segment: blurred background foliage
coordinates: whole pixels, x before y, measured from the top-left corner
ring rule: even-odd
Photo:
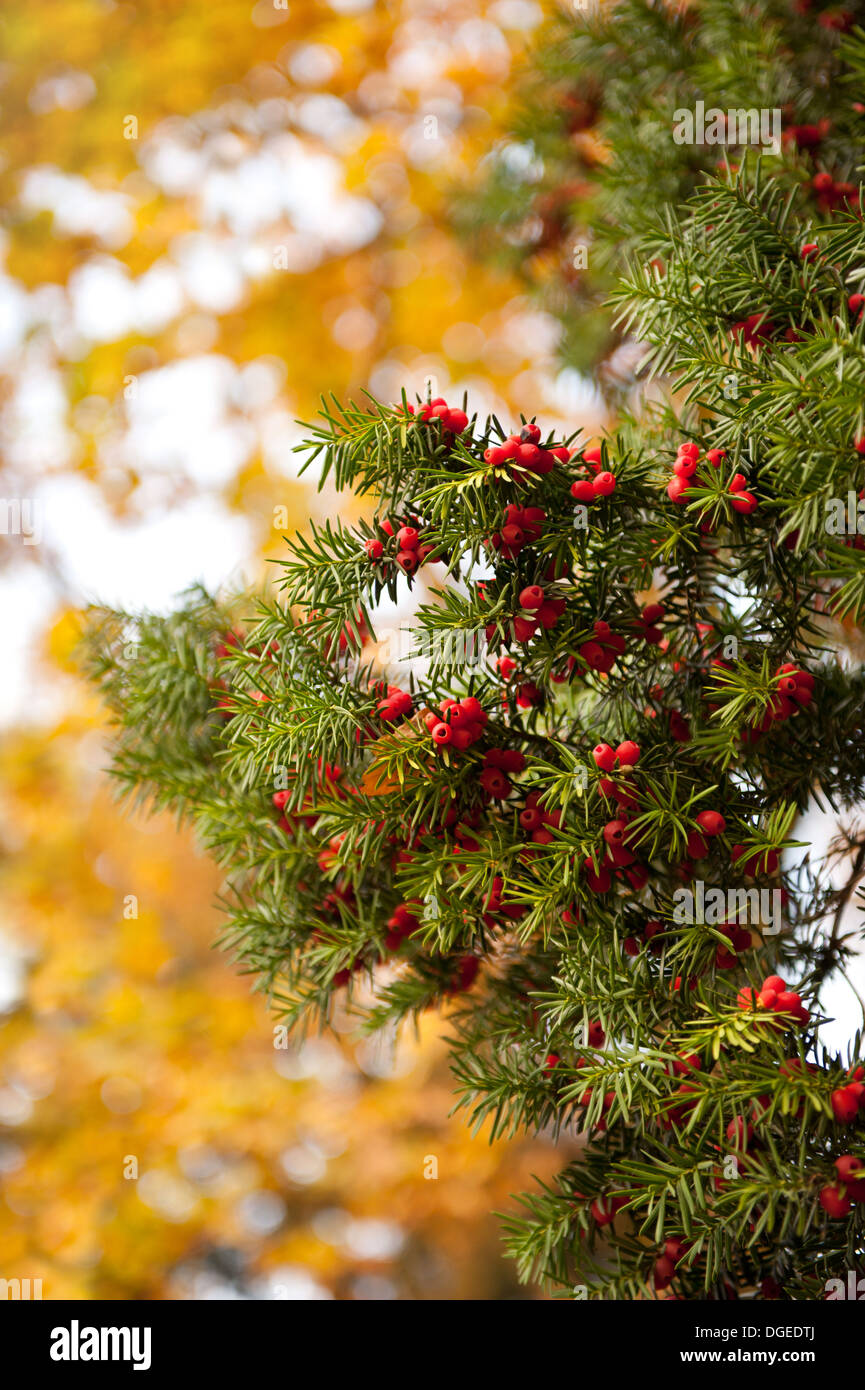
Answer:
[[[396,1052],[340,1034],[275,1048],[272,1020],[212,943],[218,929],[215,873],[173,824],[118,812],[105,783],[102,714],[80,684],[71,660],[82,605],[91,599],[164,608],[187,582],[258,578],[286,532],[335,508],[334,496],[298,474],[291,450],[323,390],[397,397],[400,389],[470,395],[479,411],[538,413],[546,426],[599,425],[604,405],[590,382],[558,362],[560,322],[535,299],[514,257],[476,263],[447,222],[452,187],[509,146],[508,105],[515,74],[544,12],[533,0],[287,0],[136,0],[54,0],[50,8],[5,7],[0,31],[0,497],[30,500],[39,523],[30,535],[0,535],[4,660],[0,711],[0,1277],[43,1278],[45,1298],[494,1298],[518,1296],[490,1211],[562,1161],[545,1140],[490,1146],[448,1115],[452,1097],[437,1016]]]

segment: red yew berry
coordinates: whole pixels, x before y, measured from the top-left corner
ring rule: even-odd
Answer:
[[[512,621],[514,636],[518,642],[529,642],[535,633],[537,625],[535,620],[526,618],[520,615],[516,615]]]
[[[401,551],[416,550],[420,542],[420,535],[416,528],[408,526],[403,526],[396,533],[396,541]]]
[[[677,453],[677,457],[682,458],[687,458],[695,461],[699,459],[700,455],[700,450],[698,445],[694,442],[688,442],[681,444],[678,448]]]
[[[618,745],[615,751],[615,760],[623,767],[630,767],[634,766],[639,762],[641,754],[641,749],[633,740],[627,740]]]
[[[545,596],[543,588],[538,585],[532,585],[523,589],[519,596],[520,607],[530,610],[535,610],[540,609],[544,602]]]
[[[384,548],[382,542],[375,538],[368,538],[365,543],[364,548],[369,559],[375,561],[381,558]]]
[[[597,894],[603,894],[609,891],[612,885],[610,871],[602,864],[596,873],[592,860],[588,857],[585,861],[586,872],[586,884],[590,891]]]
[[[621,1206],[625,1205],[626,1198],[597,1197],[592,1203],[590,1208],[591,1214],[598,1226],[606,1226],[612,1222]]]
[[[501,769],[493,767],[487,767],[482,772],[479,779],[482,787],[490,796],[500,800],[507,797],[511,790],[511,784],[508,778]]]
[[[551,1053],[547,1055],[543,1067],[544,1073],[548,1075],[554,1071],[561,1059],[559,1054]]]
[[[709,853],[709,849],[707,841],[701,833],[693,830],[688,836],[686,847],[688,857],[693,860],[700,860],[706,858]]]
[[[859,1096],[852,1086],[847,1086],[833,1091],[830,1098],[834,1117],[839,1124],[849,1124],[857,1117],[859,1106]]]
[[[687,478],[676,475],[669,482],[666,489],[668,497],[675,503],[679,505],[685,505],[688,499],[683,494],[689,489],[689,483]]]
[[[712,810],[705,810],[696,815],[696,821],[706,836],[713,837],[722,834],[726,828],[726,822],[721,814]]]
[[[610,496],[615,489],[616,485],[616,479],[614,474],[608,471],[597,473],[592,483],[593,493],[600,496]]]
[[[656,1290],[661,1291],[669,1286],[675,1275],[675,1266],[672,1260],[665,1254],[656,1259],[653,1269],[653,1282]]]
[[[819,1203],[830,1218],[839,1219],[849,1214],[852,1204],[850,1198],[843,1190],[833,1185],[828,1185],[823,1187],[819,1195]]]
[[[596,495],[591,481],[583,479],[579,479],[572,483],[570,490],[572,495],[577,501],[585,503],[593,501]]]
[[[592,751],[592,757],[597,767],[604,772],[609,772],[614,769],[616,762],[616,753],[609,744],[601,743],[596,746]]]

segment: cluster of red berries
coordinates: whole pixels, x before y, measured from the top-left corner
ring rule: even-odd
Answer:
[[[487,795],[495,799],[504,799],[510,794],[512,787],[508,774],[517,774],[523,771],[526,765],[525,756],[518,750],[492,748],[485,753],[483,769],[480,776],[480,783]]]
[[[424,717],[424,722],[437,749],[441,750],[449,748],[456,752],[463,752],[481,736],[489,717],[475,697],[469,696],[460,701],[446,697],[439,705],[439,713],[430,710]]]
[[[754,743],[775,725],[786,721],[812,700],[815,683],[814,677],[808,672],[789,662],[781,665],[775,673],[778,683],[776,692],[761,717],[742,736],[744,743]]]
[[[526,586],[519,594],[519,603],[522,611],[512,617],[512,627],[514,639],[519,642],[529,642],[539,628],[550,629],[556,625],[566,608],[566,601],[562,599],[549,598],[540,584]]]
[[[731,943],[729,948],[717,944],[715,956],[715,963],[717,968],[723,970],[733,970],[740,964],[739,955],[744,951],[751,948],[753,944],[751,930],[736,923],[723,923],[718,926],[717,930]]]
[[[394,526],[388,519],[381,524],[382,531],[390,538],[395,538],[396,546],[395,562],[406,574],[412,575],[435,547],[421,543],[420,533],[416,525],[404,525],[394,532]],[[385,545],[380,539],[372,537],[365,540],[364,549],[369,559],[374,563],[390,559],[385,554]]]
[[[404,940],[420,928],[421,923],[416,913],[413,909],[421,904],[414,901],[409,903],[404,903],[397,906],[387,922],[388,931],[385,940],[386,949],[392,952],[398,950]]]
[[[594,636],[579,646],[579,655],[590,669],[606,674],[610,672],[618,658],[625,653],[626,645],[624,637],[612,631],[609,624],[602,620],[596,620],[593,625]]]
[[[833,1091],[830,1099],[835,1119],[839,1124],[850,1124],[859,1112],[865,1115],[865,1085],[862,1080],[865,1076],[865,1069],[858,1065],[851,1075],[851,1079],[844,1086]]]
[[[679,446],[672,476],[666,487],[668,498],[678,505],[685,505],[688,500],[687,493],[691,485],[691,480],[697,472],[701,456],[699,447],[694,443],[687,442]],[[759,504],[753,494],[747,490],[747,480],[743,474],[735,473],[728,485],[733,509],[743,514],[751,514]],[[726,456],[726,450],[713,449],[706,453],[705,460],[717,470]]]
[[[521,681],[515,688],[515,702],[518,708],[527,709],[540,705],[543,701],[543,692],[537,685],[532,682]],[[508,682],[517,669],[517,662],[505,655],[496,660],[496,665],[504,681]],[[502,698],[503,705],[507,707],[508,697],[506,693]]]
[[[663,1253],[656,1259],[653,1270],[653,1282],[656,1290],[662,1291],[670,1285],[676,1273],[676,1267],[681,1261],[691,1248],[690,1244],[678,1238],[670,1238],[665,1241]]]
[[[782,133],[782,144],[794,144],[800,150],[811,150],[817,148],[831,129],[832,123],[830,119],[824,118],[815,124],[806,124],[787,126]]]
[[[504,881],[502,877],[495,876],[484,904],[484,920],[487,926],[496,926],[496,916],[503,916],[511,920],[518,920],[523,917],[528,909],[525,905],[514,901],[503,902]]]
[[[555,837],[551,831],[560,829],[562,813],[559,809],[548,809],[541,805],[542,792],[534,791],[527,795],[524,808],[519,817],[519,824],[532,845],[540,846],[552,843]],[[527,849],[521,853],[521,858],[525,861],[534,857],[537,851],[532,849]]]
[[[515,504],[510,504],[505,507],[504,523],[498,531],[493,532],[489,541],[490,546],[507,558],[515,558],[525,545],[534,543],[542,535],[542,524],[546,518],[546,511],[537,507],[520,507]]]
[[[786,983],[780,976],[772,975],[765,979],[759,993],[752,987],[746,987],[739,991],[737,998],[740,1009],[747,1011],[765,1010],[791,1019],[804,1027],[810,1020],[810,1013],[804,1006],[799,994],[789,989]]]
[[[612,777],[602,776],[598,784],[601,794],[616,800],[621,809],[618,818],[607,823],[603,830],[604,846],[604,859],[599,859],[597,869],[591,856],[585,859],[586,884],[590,892],[601,894],[608,892],[612,886],[612,873],[621,871],[636,890],[647,882],[647,871],[644,866],[636,863],[635,856],[627,846],[628,826],[627,812],[637,807],[638,803],[631,786],[615,781]],[[602,773],[621,772],[628,775],[640,760],[641,750],[633,740],[625,740],[614,750],[609,744],[601,743],[592,750],[593,761]]]
[[[491,470],[507,470],[513,476],[518,477],[527,474],[546,475],[554,469],[557,461],[568,462],[571,451],[564,446],[548,449],[540,446],[541,430],[535,423],[523,425],[519,434],[514,434],[505,439],[501,445],[491,446],[484,451],[484,458]]]
[[[835,180],[832,175],[825,171],[820,171],[812,178],[811,187],[821,211],[826,212],[831,212],[843,205],[849,205],[858,202],[858,187],[850,182]]]
[[[627,1205],[629,1199],[624,1196],[612,1196],[606,1197],[600,1196],[591,1203],[590,1211],[596,1225],[602,1227],[611,1224],[620,1209]]]
[[[693,830],[688,834],[686,848],[687,857],[689,861],[697,861],[707,858],[710,852],[709,840],[723,834],[726,829],[726,823],[724,818],[719,812],[712,810],[705,810],[696,815],[696,822],[699,829]]]
[[[736,844],[731,847],[731,860],[738,865],[746,876],[755,878],[765,876],[771,876],[778,870],[779,860],[777,852],[773,850],[765,850],[749,851],[744,845]]]
[[[616,476],[610,471],[602,469],[602,452],[600,448],[590,448],[582,452],[583,471],[594,476],[578,478],[571,486],[571,495],[580,503],[588,503],[611,495],[616,487]]]
[[[614,749],[609,744],[599,743],[592,751],[592,758],[599,770],[605,773],[610,773],[617,769],[630,769],[638,763],[641,755],[641,751],[638,745],[632,740],[625,740]],[[611,794],[616,795],[615,786],[611,782],[609,790]],[[607,794],[606,790],[602,786],[602,791]]]
[[[646,923],[641,933],[642,942],[654,954],[660,954],[662,947],[662,942],[654,942],[655,937],[664,933],[663,925],[659,920],[653,919]],[[641,948],[641,942],[636,936],[627,936],[623,942],[623,950],[628,957],[637,957]]]
[[[854,1203],[865,1202],[865,1166],[860,1159],[852,1155],[842,1155],[834,1163],[840,1185],[830,1184],[823,1187],[819,1195],[819,1201],[821,1206],[832,1219],[839,1219],[848,1215]]]
[[[468,427],[468,418],[464,410],[449,407],[447,401],[442,397],[438,397],[422,405],[416,410],[412,404],[407,405],[408,414],[415,415],[419,422],[428,423],[435,420],[440,420],[443,431],[455,435],[461,434]]]
[[[643,607],[636,623],[636,628],[639,636],[649,645],[658,645],[663,639],[663,633],[657,625],[666,613],[663,605],[659,603],[649,603]]]
[[[413,709],[413,703],[411,695],[395,685],[381,683],[375,688],[380,692],[384,691],[375,708],[384,722],[390,723],[411,714]]]
[[[273,794],[272,803],[280,813],[279,828],[292,835],[300,823],[314,827],[318,819],[318,812],[311,809],[314,799],[311,791],[305,796],[302,808],[288,817],[284,809],[291,796],[291,789],[281,789]],[[318,758],[317,766],[319,795],[346,797],[346,790],[340,783],[343,776],[343,769],[337,764],[333,764]]]

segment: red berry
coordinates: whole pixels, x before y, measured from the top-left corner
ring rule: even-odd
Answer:
[[[420,539],[419,531],[415,527],[404,526],[399,529],[396,534],[396,540],[401,551],[412,550],[417,549]]]
[[[540,608],[544,602],[545,596],[543,588],[538,585],[532,585],[523,589],[519,596],[520,607],[530,610],[536,610]]]
[[[616,753],[611,746],[605,743],[601,743],[594,748],[592,752],[593,759],[597,767],[604,772],[609,772],[614,769],[616,761]]]
[[[857,1116],[859,1105],[859,1097],[851,1085],[833,1091],[830,1098],[834,1117],[839,1124],[849,1124]]]
[[[667,485],[666,491],[670,500],[680,505],[685,505],[688,499],[682,495],[689,487],[689,483],[686,478],[676,475],[670,481]]]
[[[601,496],[610,496],[615,489],[616,485],[616,478],[611,472],[605,471],[597,474],[592,483],[592,488],[594,493]]]
[[[830,1217],[834,1219],[840,1219],[849,1213],[852,1205],[849,1196],[836,1186],[829,1185],[822,1188],[819,1197],[819,1203]]]
[[[520,642],[528,642],[534,635],[536,630],[537,624],[536,620],[526,618],[520,615],[516,615],[513,620],[513,627],[515,639]]]
[[[440,746],[445,746],[452,742],[454,733],[449,724],[442,722],[438,722],[433,727],[431,731],[431,735],[435,743]]]
[[[397,553],[396,560],[397,564],[403,569],[406,574],[410,574],[414,573],[418,566],[418,557],[415,551],[411,550],[402,550]]]
[[[672,1260],[664,1253],[655,1262],[653,1272],[653,1281],[655,1289],[660,1291],[668,1287],[675,1275],[675,1266]]]
[[[758,501],[750,491],[738,491],[731,498],[731,504],[734,510],[743,514],[751,514],[758,508]]]
[[[633,740],[626,740],[619,745],[615,751],[615,757],[617,762],[624,767],[628,767],[635,766],[639,761],[641,754],[640,748]],[[610,769],[604,768],[605,771]]]
[[[491,796],[498,799],[505,799],[511,791],[511,782],[500,768],[487,767],[480,774],[480,782],[485,791]]]
[[[368,557],[372,560],[378,560],[383,553],[384,548],[382,542],[375,538],[370,538],[366,540],[364,548]]]
[[[571,486],[571,494],[577,501],[584,502],[588,502],[594,500],[596,494],[592,482],[585,480],[577,480]]]
[[[726,822],[721,814],[712,810],[704,810],[697,815],[696,819],[697,823],[705,834],[711,838],[723,833],[726,828]]]
[[[861,1176],[865,1171],[865,1167],[861,1160],[851,1155],[844,1155],[835,1160],[835,1167],[840,1179],[845,1183],[861,1181]]]

